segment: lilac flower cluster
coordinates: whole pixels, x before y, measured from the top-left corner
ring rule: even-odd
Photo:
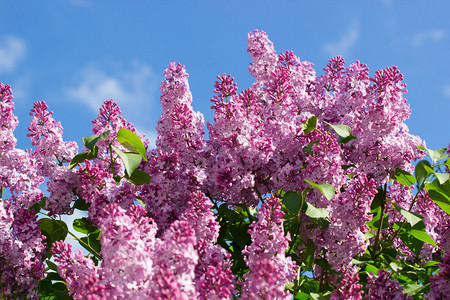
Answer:
[[[103,261],[101,267],[96,267],[90,258],[85,258],[80,252],[73,254],[71,246],[60,242],[54,243],[53,252],[59,265],[58,272],[67,283],[71,294],[78,300],[89,295],[94,295],[100,299],[121,299],[125,298],[142,299],[191,299],[195,298],[208,299],[224,299],[230,296],[234,287],[232,274],[229,269],[230,265],[229,256],[223,249],[216,245],[219,228],[207,199],[200,193],[193,193],[189,202],[190,208],[179,219],[173,222],[160,238],[156,237],[158,229],[156,223],[146,215],[146,211],[140,206],[131,206],[127,211],[116,204],[108,204],[102,209],[101,222],[102,234],[100,239],[102,245],[101,256]]]
[[[359,279],[358,271],[356,267],[348,269],[344,272],[344,276],[339,283],[337,288],[330,296],[330,300],[362,300],[363,293],[364,293],[362,289],[362,285],[358,283]]]
[[[35,288],[44,275],[44,269],[42,261],[45,253],[45,246],[44,239],[39,228],[39,222],[36,215],[28,209],[32,204],[39,202],[43,195],[39,187],[45,179],[40,175],[36,156],[31,152],[15,148],[16,142],[13,132],[19,122],[13,113],[14,108],[12,92],[10,86],[0,83],[0,291],[3,296],[20,295],[24,297],[36,297],[37,294]],[[9,194],[9,199],[3,196]],[[8,189],[9,193],[3,193]]]
[[[430,288],[430,292],[425,295],[425,299],[434,299],[432,300],[445,299],[450,293],[450,252],[446,252],[446,253],[443,259],[443,263],[439,264],[439,269],[438,274],[434,274],[430,279],[431,284]]]
[[[412,297],[408,297],[403,291],[403,287],[396,281],[390,278],[390,273],[384,270],[380,269],[377,275],[372,275],[368,277],[368,282],[366,287],[368,291],[365,295],[366,298],[370,300],[383,299],[397,300],[406,299],[412,299]]]
[[[244,277],[244,284],[242,288],[242,299],[291,299],[291,294],[284,290],[284,285],[294,280],[296,266],[290,257],[285,256],[290,238],[289,234],[285,236],[283,226],[283,220],[282,218],[284,214],[281,210],[281,204],[278,198],[274,197],[269,197],[259,210],[258,221],[252,224],[249,232],[252,240],[252,244],[244,248],[243,253],[247,255],[246,260],[250,270]]]
[[[280,199],[285,191],[304,192],[301,199],[329,216],[330,225],[326,228],[318,226],[313,218],[301,209],[294,219],[300,223],[295,239],[313,242],[314,258],[325,259],[329,267],[343,274],[331,299],[361,299],[363,293],[356,267],[352,266],[352,258],[364,254],[369,245],[367,222],[372,220],[371,204],[380,187],[389,182],[398,167],[413,173],[412,160],[420,158],[424,153],[416,147],[425,143],[417,137],[410,135],[404,122],[411,112],[403,97],[406,91],[402,75],[395,67],[377,71],[371,78],[367,66],[358,61],[346,67],[342,57],[331,58],[322,76],[317,76],[311,63],[301,60],[290,51],[278,54],[264,31],[253,31],[248,36],[248,52],[251,56],[250,73],[256,80],[252,86],[240,92],[233,77],[227,73],[216,77],[212,99],[215,122],[206,124],[210,139],[205,138],[203,115],[193,110],[186,68],[179,63],[171,63],[165,71],[161,87],[162,114],[157,124],[156,149],[150,150],[148,141],[144,141],[147,160],[140,163],[138,170],[151,176],[150,183],[135,185],[116,151],[128,152],[127,148],[116,138],[120,129],[125,128],[144,138],[122,115],[114,100],[106,100],[93,124],[93,135],[105,137],[97,142],[94,149],[82,149],[93,155],[69,171],[66,166],[77,153],[77,143],[63,141],[61,124],[55,121],[45,102],[34,102],[28,134],[34,147],[33,151],[17,149],[13,132],[18,123],[13,111],[12,92],[8,85],[0,84],[0,274],[2,293],[6,296],[22,293],[28,297],[36,297],[34,289],[44,274],[43,262],[45,247],[36,216],[29,208],[44,197],[40,187],[46,176],[48,196],[44,207],[51,215],[72,214],[74,201],[81,198],[88,206],[88,218],[101,232],[100,239],[101,249],[94,259],[79,252],[73,253],[71,245],[58,240],[52,247],[59,274],[66,283],[70,294],[76,299],[228,299],[232,297],[247,299],[291,299],[285,285],[294,282],[298,266],[290,256],[299,258],[302,248],[290,247],[291,235],[285,232],[285,208]],[[408,188],[394,182],[386,192],[386,211],[390,224],[405,220],[398,208],[421,214],[428,234],[437,242],[437,249],[427,245],[420,254],[421,259],[448,250],[449,216],[437,207],[425,191],[413,199]],[[220,226],[216,216],[223,202],[230,208],[258,208],[257,217],[247,214],[251,244],[244,246],[242,263],[249,269],[237,277],[232,272],[234,265],[230,253],[218,245]],[[376,276],[368,276],[367,299],[405,299],[401,285],[381,269]],[[382,230],[382,236],[390,239],[406,257],[413,258],[413,254],[390,227]],[[432,287],[442,287],[448,279],[448,254],[438,276],[432,277]],[[333,185],[335,196],[327,197],[310,183]],[[344,139],[334,125],[349,125],[352,135]],[[3,199],[3,189],[7,189],[11,197]]]

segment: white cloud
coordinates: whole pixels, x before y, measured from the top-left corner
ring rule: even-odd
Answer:
[[[445,34],[445,31],[440,29],[431,29],[433,30],[424,31],[417,34],[411,39],[411,44],[416,47],[420,46],[425,43],[430,41],[433,42],[437,42],[444,38]]]
[[[65,90],[65,94],[73,101],[78,101],[83,103],[89,107],[93,112],[97,113],[104,101],[112,99],[119,105],[125,118],[129,121],[136,124],[139,119],[147,119],[155,102],[153,98],[157,87],[157,81],[156,77],[148,66],[135,62],[127,69],[120,68],[110,71],[97,67],[86,67],[81,70],[79,74],[79,84]]]
[[[349,29],[342,35],[340,37],[338,41],[332,43],[328,43],[324,46],[324,50],[329,54],[333,56],[339,55],[344,57],[347,56],[358,40],[360,36],[360,27],[359,22],[353,21],[351,24]]]
[[[11,72],[15,70],[19,62],[25,57],[26,53],[26,47],[25,43],[22,39],[12,36],[7,36],[0,40],[0,72]]]

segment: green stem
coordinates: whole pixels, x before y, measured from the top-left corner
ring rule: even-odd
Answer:
[[[303,215],[301,215],[299,219],[298,224],[296,231],[292,240],[287,253],[289,254],[291,251],[295,243],[296,239],[298,235],[301,224],[302,219]]]
[[[72,236],[81,244],[85,245],[91,253],[95,256],[100,260],[102,260],[101,256],[88,244],[83,241],[72,233],[72,232],[68,230],[68,233]],[[49,215],[42,212],[38,212],[41,214],[54,220],[57,220],[54,217],[50,216]]]
[[[381,213],[380,219],[380,223],[378,228],[376,237],[375,238],[374,245],[372,249],[371,258],[374,261],[377,255],[376,254],[377,249],[381,234],[381,231],[384,219],[384,214],[386,197],[387,189],[387,184],[384,185],[383,194],[383,198],[381,202],[381,209],[380,213]]]
[[[95,256],[100,260],[102,260],[101,256],[88,244],[83,241],[72,233],[73,232],[68,231],[68,233],[72,236],[81,244],[85,245],[85,247],[89,248],[88,250]]]
[[[111,159],[110,164],[112,172],[113,177],[115,177],[114,163],[113,156],[112,152],[113,152],[111,145],[111,144],[109,145],[110,159]]]

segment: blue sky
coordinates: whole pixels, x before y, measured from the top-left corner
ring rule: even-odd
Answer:
[[[216,76],[223,73],[233,74],[240,90],[246,89],[252,82],[252,77],[248,74],[247,33],[255,29],[266,30],[278,53],[291,49],[300,59],[313,62],[319,75],[330,58],[336,55],[342,55],[348,64],[360,60],[369,66],[371,76],[378,69],[396,65],[404,75],[408,90],[407,98],[412,110],[411,118],[407,122],[410,132],[425,139],[429,148],[434,149],[447,146],[450,141],[450,24],[448,20],[449,1],[265,1],[101,1],[79,0],[41,1],[0,1],[2,16],[0,20],[0,81],[11,85],[15,94],[16,112],[20,122],[16,135],[22,148],[31,146],[25,137],[29,119],[28,114],[34,101],[45,100],[54,114],[55,119],[63,123],[65,140],[74,140],[81,144],[81,138],[91,134],[91,122],[96,116],[102,102],[112,98],[121,106],[124,117],[154,140],[156,134],[154,128],[161,112],[159,87],[164,69],[171,61],[178,61],[185,65],[190,76],[190,85],[194,100],[193,107],[204,114],[206,121],[212,121],[211,102]]]

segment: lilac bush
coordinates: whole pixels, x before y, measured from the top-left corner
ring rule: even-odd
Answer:
[[[203,114],[193,110],[187,70],[179,63],[170,63],[161,84],[162,113],[156,127],[158,134],[155,149],[150,149],[148,140],[121,116],[121,110],[113,100],[105,101],[93,123],[93,134],[82,139],[83,145],[63,140],[63,128],[43,101],[33,104],[28,136],[34,149],[17,149],[14,130],[17,125],[11,87],[0,83],[0,280],[1,298],[60,299],[319,299],[399,299],[414,298],[441,299],[448,284],[450,190],[448,148],[430,150],[419,137],[410,134],[404,122],[411,112],[404,96],[407,91],[401,74],[396,67],[376,71],[371,78],[367,66],[359,61],[346,66],[343,57],[333,57],[318,76],[311,62],[302,61],[290,51],[278,54],[265,32],[256,30],[248,34],[249,71],[256,81],[242,91],[230,74],[218,75],[212,93],[213,123],[204,124]],[[76,236],[59,217],[81,210],[86,216],[73,221]],[[74,253],[68,235],[84,250]]]

